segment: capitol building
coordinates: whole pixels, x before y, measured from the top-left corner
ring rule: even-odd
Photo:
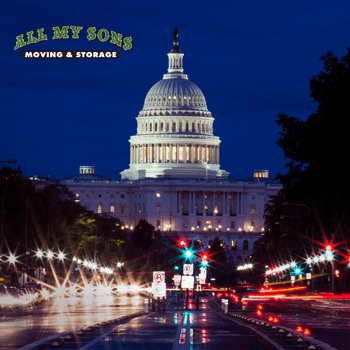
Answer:
[[[157,229],[171,235],[180,233],[182,237],[193,240],[200,240],[203,246],[207,247],[215,237],[219,236],[221,243],[226,249],[227,264],[236,266],[252,253],[254,243],[264,233],[264,207],[271,196],[276,194],[281,187],[279,183],[270,179],[266,170],[252,172],[252,178],[247,180],[232,180],[228,178],[229,173],[220,167],[220,138],[213,133],[214,118],[208,109],[204,94],[198,86],[189,80],[183,65],[184,54],[180,50],[175,32],[173,46],[168,55],[168,72],[149,91],[145,99],[143,107],[136,119],[137,123],[137,134],[130,137],[130,167],[121,172],[121,180],[112,180],[96,175],[94,166],[80,166],[79,174],[60,181],[73,192],[82,205],[96,213],[104,213],[119,218],[126,230],[132,230],[141,219],[145,219]]]

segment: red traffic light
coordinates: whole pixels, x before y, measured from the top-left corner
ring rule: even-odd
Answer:
[[[208,258],[206,254],[205,254],[201,257],[203,258],[201,259],[206,261]]]
[[[326,251],[332,251],[332,246],[331,245],[327,245],[326,247]]]
[[[339,270],[335,270],[335,276],[338,277],[339,277]]]
[[[182,239],[182,241],[181,239],[179,243],[181,247],[186,247],[187,246],[187,242],[186,241]]]

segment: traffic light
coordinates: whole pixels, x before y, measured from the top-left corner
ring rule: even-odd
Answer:
[[[332,247],[331,245],[327,245],[326,248],[326,256],[327,260],[331,261],[332,259],[333,261],[333,252]]]
[[[180,268],[176,265],[174,266],[174,270],[177,272],[179,269]]]
[[[340,275],[339,273],[339,270],[335,270],[335,275],[338,279]]]
[[[179,243],[179,244],[181,248],[185,249],[186,246],[187,248],[187,244],[186,240],[182,239],[181,239]]]
[[[208,262],[208,256],[205,254],[203,254],[202,259],[202,266],[207,266]]]

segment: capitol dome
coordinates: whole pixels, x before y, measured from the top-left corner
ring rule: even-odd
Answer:
[[[145,99],[143,110],[162,109],[174,109],[193,110],[208,111],[204,95],[198,86],[189,80],[186,79],[180,78],[168,79],[163,79],[156,83],[149,91]]]
[[[187,75],[183,73],[183,57],[177,40],[178,32],[174,31],[173,49],[168,54],[168,72],[163,75],[163,79],[152,86],[146,96],[143,107],[137,118],[137,135],[130,137],[130,168],[121,172],[122,179],[134,180],[146,178],[164,177],[227,178],[228,173],[220,169],[219,154],[221,140],[213,134],[213,125],[214,119],[208,110],[204,94],[198,86],[189,80]]]

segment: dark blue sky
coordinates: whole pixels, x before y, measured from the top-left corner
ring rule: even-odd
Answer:
[[[0,80],[1,131],[0,148],[0,160],[16,158],[25,175],[44,175],[53,178],[75,175],[80,165],[95,165],[97,174],[114,179],[120,179],[119,172],[129,167],[129,137],[136,134],[136,118],[143,105],[147,91],[166,74],[168,64],[167,53],[171,50],[174,26],[178,26],[180,47],[184,55],[184,72],[204,93],[208,107],[215,119],[213,133],[221,138],[221,167],[231,173],[230,178],[251,178],[254,170],[269,169],[271,178],[284,170],[283,152],[276,144],[279,129],[274,122],[278,113],[284,113],[305,119],[318,107],[309,96],[309,80],[323,68],[320,57],[330,50],[340,57],[346,54],[346,48],[350,46],[349,33],[350,1],[227,1],[220,7],[216,1],[99,1],[65,1],[55,2],[38,0],[34,2],[22,1],[2,2],[0,14]],[[116,60],[25,60],[20,56],[23,50],[116,50],[120,51],[120,58]],[[133,37],[133,49],[128,53],[110,44],[86,40],[86,29],[93,26]],[[17,36],[43,27],[49,40],[14,51]],[[52,40],[52,26],[84,26],[79,40]]]

